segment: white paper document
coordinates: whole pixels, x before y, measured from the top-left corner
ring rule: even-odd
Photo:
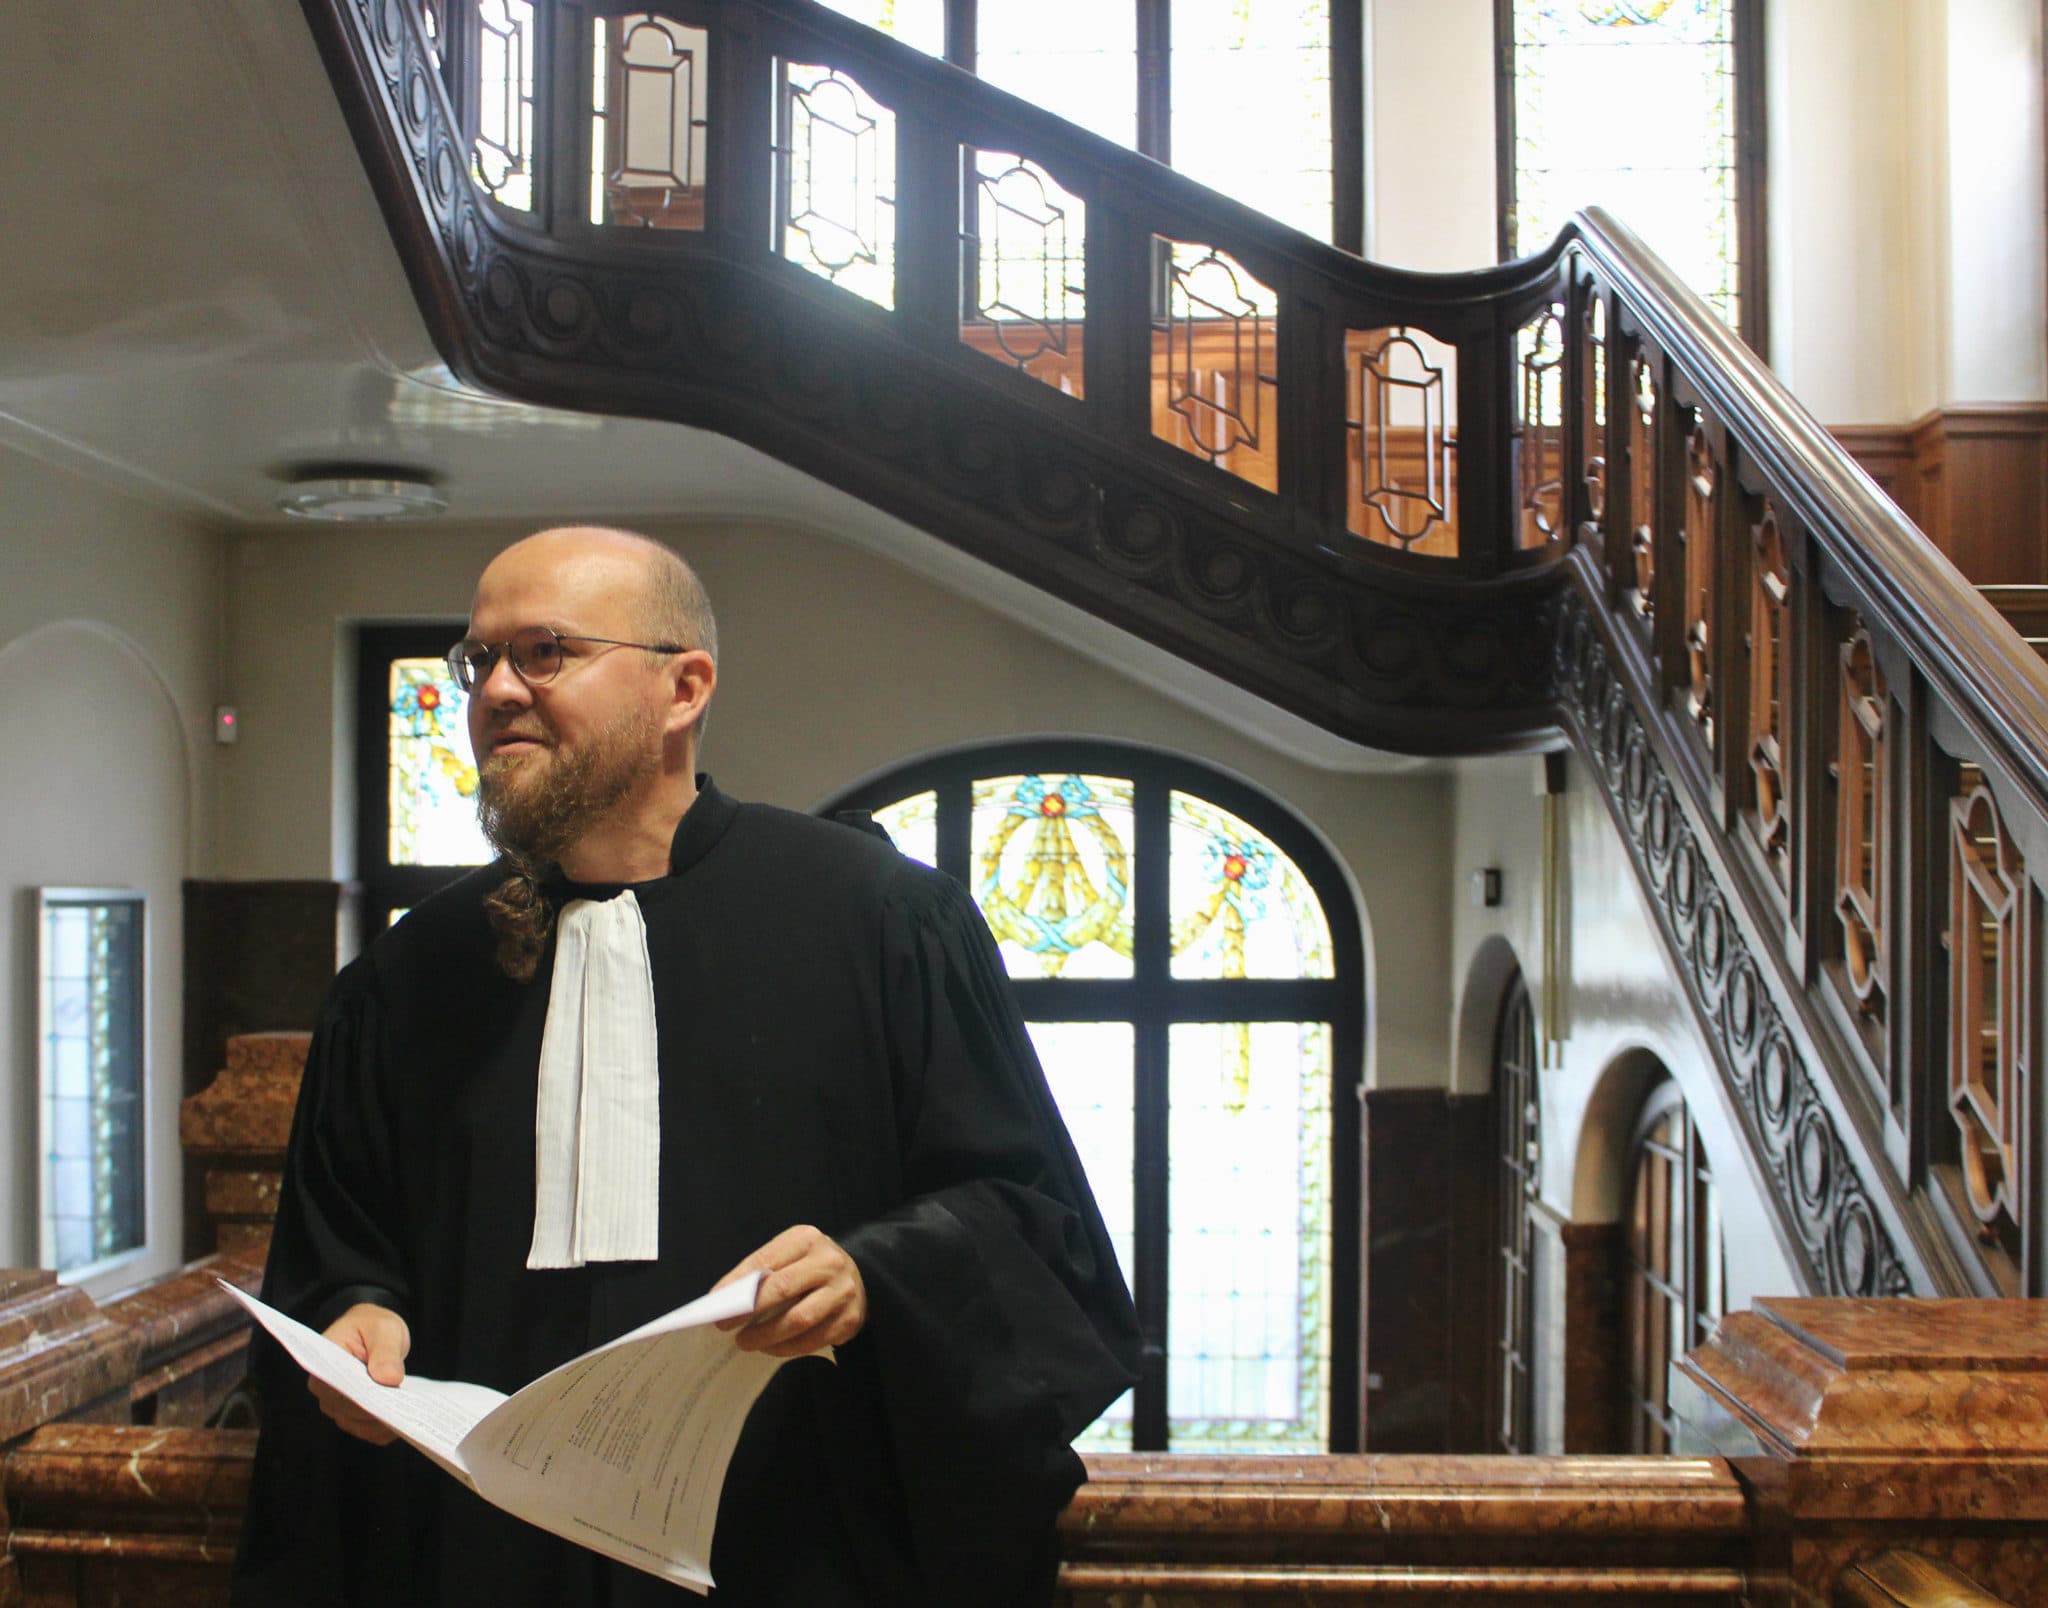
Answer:
[[[508,1512],[602,1554],[703,1594],[713,1585],[708,1565],[719,1495],[745,1417],[783,1359],[743,1351],[715,1323],[753,1313],[760,1273],[714,1291],[557,1368],[509,1397],[480,1385],[408,1375],[397,1388],[373,1382],[364,1364],[330,1340],[223,1281],[226,1288],[303,1368],[389,1427],[464,1484]]]

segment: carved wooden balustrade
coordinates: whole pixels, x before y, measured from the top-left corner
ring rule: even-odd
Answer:
[[[2038,874],[2048,860],[2048,673],[1761,366],[1623,227],[1588,212],[1543,256],[1461,276],[1412,275],[1358,261],[805,0],[555,0],[532,8],[400,0],[304,0],[434,337],[462,377],[530,401],[659,417],[731,433],[1353,739],[1408,751],[1473,753],[1571,740],[1605,794],[1719,1062],[1809,1289],[1846,1294],[2038,1292],[2039,1116],[2026,1095],[2039,1018]]]
[[[1577,540],[1561,614],[1558,694],[1564,723],[1605,793],[1813,1288],[1848,1294],[2040,1294],[2040,1111],[2031,1097],[2043,975],[2035,944],[2048,817],[2048,678],[2038,657],[1869,482],[1743,346],[1619,226],[1595,212],[1566,231],[1562,315],[1579,358],[1567,367],[1566,456]]]
[[[1541,424],[1516,458],[1515,397],[1559,405],[1566,349],[1551,304],[1555,259],[1451,279],[1373,269],[990,86],[802,0],[677,0],[658,6],[543,3],[525,25],[500,6],[418,5],[418,0],[305,0],[436,342],[463,378],[522,399],[676,420],[733,435],[1332,727],[1406,750],[1523,748],[1554,739],[1550,665],[1563,530],[1556,517],[1558,431]],[[1531,318],[1548,336],[1515,386],[1517,329]]]

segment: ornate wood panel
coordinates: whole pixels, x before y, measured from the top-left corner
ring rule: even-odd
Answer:
[[[1864,1180],[1873,1159],[1824,1098],[1797,1021],[1780,1005],[1769,959],[1754,952],[1719,876],[1618,665],[1614,643],[1582,589],[1573,588],[1560,615],[1558,665],[1569,728],[1605,790],[1613,816],[1681,972],[1694,1011],[1744,1120],[1745,1139],[1771,1179],[1773,1200],[1817,1290],[1854,1297],[1912,1293],[1917,1280],[1901,1256],[1887,1203]]]
[[[1475,589],[1472,576],[1502,570],[1491,527],[1462,524],[1452,511],[1474,493],[1443,478],[1475,418],[1505,435],[1503,413],[1470,387],[1441,394],[1423,492],[1460,548],[1460,577],[1346,532],[1342,480],[1350,456],[1341,406],[1310,412],[1320,382],[1316,355],[1359,312],[1397,299],[1383,275],[1212,197],[1049,117],[965,102],[944,69],[833,17],[788,18],[729,0],[686,8],[711,76],[700,191],[704,228],[610,228],[585,221],[621,188],[674,197],[672,169],[632,166],[623,179],[572,182],[560,154],[586,142],[597,111],[584,68],[602,30],[542,29],[537,150],[504,168],[527,174],[537,196],[531,214],[507,210],[469,179],[468,142],[405,0],[307,0],[431,327],[453,366],[473,381],[535,402],[631,413],[713,428],[755,445],[1348,736],[1411,751],[1470,751],[1540,742],[1552,723],[1545,647],[1555,573],[1526,567]],[[993,255],[977,256],[972,307],[965,307],[962,232],[986,236],[981,185],[963,185],[963,152],[1008,152],[992,183],[1028,164],[1079,206],[1058,267],[1083,294],[1057,297],[1059,320],[992,319]],[[1424,304],[1460,360],[1497,317],[1484,275]],[[1067,205],[1044,189],[1006,206],[1044,222]],[[1194,204],[1207,200],[1227,228],[1192,227]],[[1414,472],[1389,462],[1387,507]],[[1484,550],[1464,552],[1468,527],[1487,532]]]

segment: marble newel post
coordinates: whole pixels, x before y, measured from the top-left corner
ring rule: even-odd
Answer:
[[[246,1429],[208,1426],[246,1423],[247,1316],[215,1283],[222,1278],[252,1291],[259,1285],[287,1136],[308,1040],[304,1033],[233,1037],[219,1078],[183,1103],[181,1131],[188,1160],[204,1170],[204,1198],[217,1252],[100,1305],[47,1271],[0,1269],[0,1608],[70,1608],[115,1603],[221,1604],[246,1491],[254,1435]]]
[[[1849,1300],[1769,1298],[1723,1319],[1712,1340],[1675,1366],[1672,1399],[1698,1452],[1722,1452],[1751,1490],[1754,1505],[1752,1603],[1814,1608],[1833,1601],[1837,1578],[1854,1561],[1899,1548],[1945,1560],[2011,1603],[2048,1603],[2048,1300]]]

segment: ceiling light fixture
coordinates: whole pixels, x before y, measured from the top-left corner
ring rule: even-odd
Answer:
[[[275,506],[283,513],[300,518],[338,522],[360,523],[431,517],[444,513],[449,503],[430,481],[406,472],[381,470],[323,472],[295,478],[278,493]]]

